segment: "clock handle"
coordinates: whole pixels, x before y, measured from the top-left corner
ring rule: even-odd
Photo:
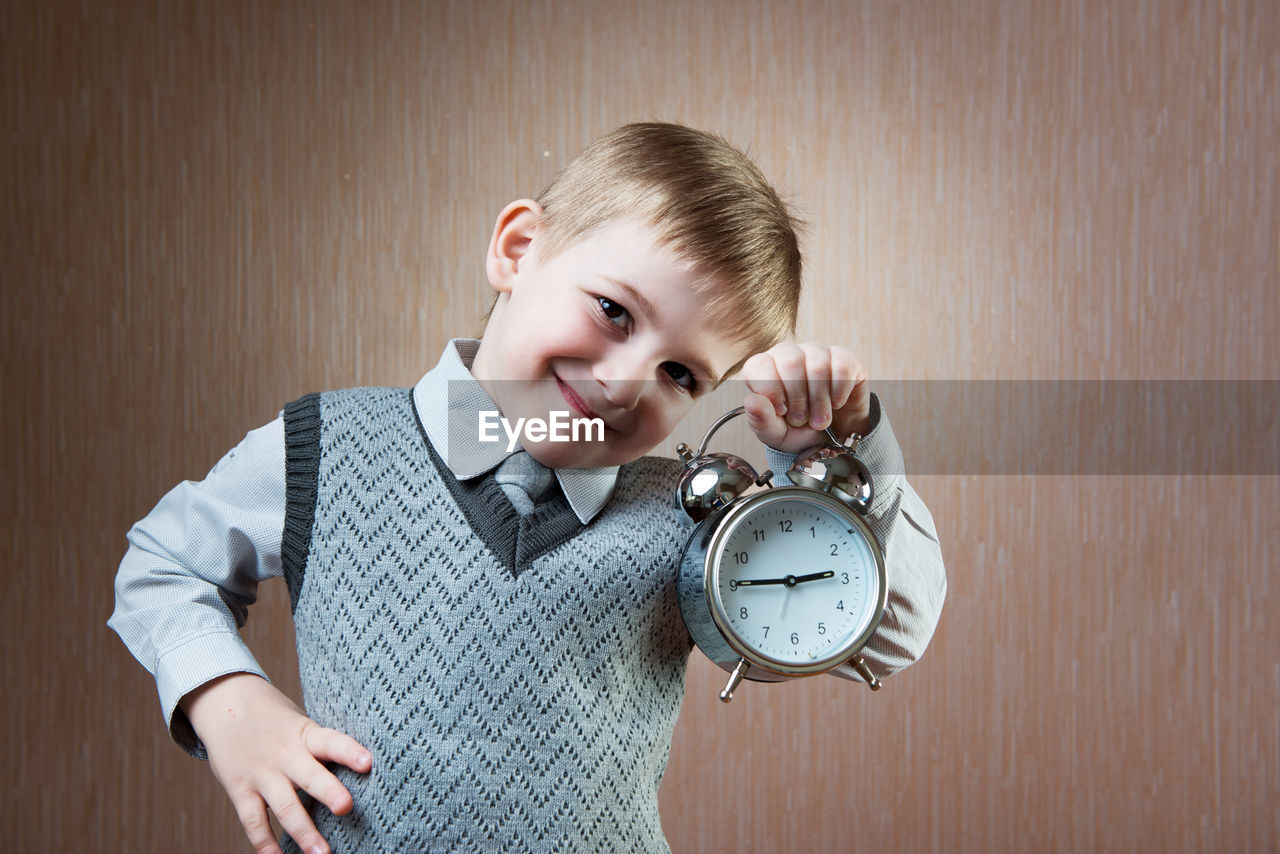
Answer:
[[[748,661],[742,657],[731,673],[725,688],[720,692],[719,696],[721,701],[727,703],[732,699],[733,693],[739,685],[750,666]]]
[[[727,412],[715,421],[707,430],[702,439],[698,450],[696,456],[701,456],[705,454],[708,445],[712,437],[724,424],[745,412],[745,407],[738,407]]]

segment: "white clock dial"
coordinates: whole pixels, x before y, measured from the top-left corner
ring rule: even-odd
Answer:
[[[881,600],[878,565],[868,540],[869,532],[846,510],[827,497],[792,495],[758,503],[751,511],[737,516],[717,542],[712,584],[722,620],[739,641],[768,663],[801,668],[825,663],[849,653],[873,622]]]

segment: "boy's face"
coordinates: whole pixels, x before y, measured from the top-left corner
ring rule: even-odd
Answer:
[[[499,295],[471,370],[513,426],[517,418],[549,419],[551,411],[569,412],[569,418],[600,418],[605,424],[603,441],[535,442],[522,435],[520,444],[542,463],[552,467],[595,467],[621,464],[640,457],[666,439],[691,406],[747,354],[744,342],[716,333],[718,324],[704,312],[706,300],[694,287],[704,276],[658,243],[652,229],[628,220],[611,222],[547,259],[538,256],[537,209],[532,202],[509,205],[498,221],[488,259],[489,278]]]

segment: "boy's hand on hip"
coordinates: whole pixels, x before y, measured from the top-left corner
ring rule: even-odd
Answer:
[[[854,354],[848,348],[808,342],[803,344],[780,344],[747,360],[741,371],[748,390],[744,402],[749,425],[763,444],[785,452],[798,453],[829,440],[824,431],[829,427],[842,442],[852,433],[865,434],[870,424],[870,389],[867,374]]]
[[[281,854],[267,816],[268,807],[304,852],[330,852],[299,799],[296,789],[303,789],[336,814],[344,814],[354,807],[350,793],[321,762],[336,762],[363,774],[371,769],[371,753],[344,733],[319,726],[267,681],[253,674],[236,673],[211,681],[185,696],[180,704],[208,751],[211,768],[230,798],[253,847],[260,854]]]

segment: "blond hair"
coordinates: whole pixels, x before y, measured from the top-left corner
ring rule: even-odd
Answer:
[[[707,314],[723,323],[721,330],[750,344],[752,352],[763,350],[794,333],[801,283],[801,255],[797,234],[799,224],[756,165],[746,155],[718,135],[674,124],[638,123],[625,125],[597,140],[564,167],[536,200],[542,208],[540,257],[550,257],[609,221],[625,215],[657,230],[659,240],[683,259],[709,271]]]

